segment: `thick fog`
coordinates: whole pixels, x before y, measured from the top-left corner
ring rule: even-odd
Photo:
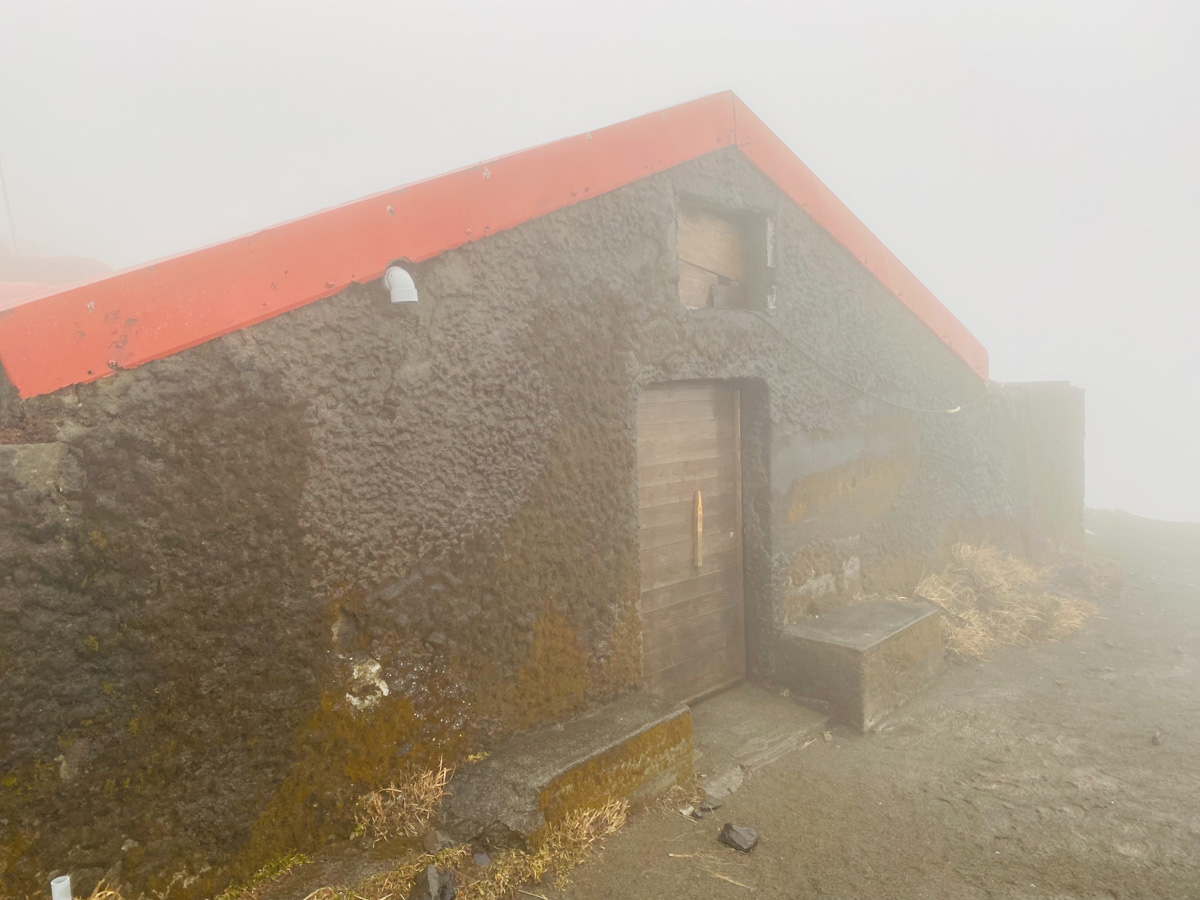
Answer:
[[[85,255],[119,268],[220,240],[375,191],[723,89],[733,88],[989,348],[995,380],[1069,380],[1088,389],[1087,502],[1161,518],[1200,520],[1200,466],[1196,462],[1200,321],[1200,5],[1191,0],[972,3],[954,0],[896,2],[506,2],[126,2],[7,0],[0,4],[0,159],[9,189],[15,236],[0,215],[0,240],[24,255]]]

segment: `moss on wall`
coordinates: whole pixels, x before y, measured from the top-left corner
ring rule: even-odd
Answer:
[[[614,799],[627,799],[635,804],[660,795],[674,785],[690,787],[693,781],[692,756],[692,722],[689,713],[658,724],[600,754],[551,782],[539,795],[539,808],[547,825],[560,821],[571,813],[587,809],[597,809]]]

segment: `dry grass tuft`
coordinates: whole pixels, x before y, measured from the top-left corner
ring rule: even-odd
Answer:
[[[974,546],[960,543],[952,549],[954,561],[943,573],[927,575],[917,586],[915,595],[941,608],[945,614],[943,621],[947,650],[950,656],[963,659],[983,659],[998,645],[1027,645],[1038,639],[1056,641],[1079,629],[1098,609],[1089,601],[1048,590],[1046,573],[989,545]]]
[[[470,847],[459,846],[440,851],[434,854],[423,854],[387,872],[372,877],[351,888],[322,887],[307,895],[306,900],[386,900],[406,897],[418,875],[424,871],[427,865],[434,864],[440,869],[461,870],[471,858]]]
[[[561,887],[569,882],[568,873],[587,859],[596,843],[618,831],[626,821],[628,806],[625,802],[611,801],[601,808],[573,813],[560,822],[547,827],[536,849],[531,852],[517,850],[504,852],[482,874],[481,878],[464,886],[458,895],[465,900],[511,900],[522,885],[540,883],[547,875],[554,874],[556,886]]]
[[[388,872],[374,877],[351,888],[324,887],[309,894],[306,900],[393,900],[408,895],[415,880],[429,864],[454,871],[458,882],[458,897],[462,900],[513,900],[523,886],[541,882],[553,875],[557,886],[566,885],[570,871],[587,859],[597,842],[619,830],[625,822],[628,808],[624,802],[612,801],[599,809],[580,811],[545,829],[535,850],[507,850],[482,870],[474,866],[470,847],[463,846],[451,848],[432,855],[423,854]]]
[[[86,900],[123,900],[121,893],[117,890],[107,886],[105,881],[101,880],[95,887]]]
[[[399,838],[415,838],[424,833],[435,817],[453,771],[440,763],[435,769],[414,772],[406,781],[373,791],[359,798],[355,810],[355,828],[352,836],[368,835],[373,844]]]
[[[311,863],[313,859],[305,854],[292,852],[267,863],[244,884],[231,886],[217,896],[217,900],[257,900],[264,889],[272,885],[297,867]]]

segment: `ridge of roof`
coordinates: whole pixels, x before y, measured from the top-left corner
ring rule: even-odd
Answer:
[[[987,350],[736,95],[727,91],[356,200],[225,242],[120,271],[89,282],[24,298],[0,312],[0,364],[21,397],[28,398],[87,382],[170,355],[340,292],[352,283],[376,280],[395,260],[418,262],[732,145],[848,251],[928,327],[983,381],[988,377]]]

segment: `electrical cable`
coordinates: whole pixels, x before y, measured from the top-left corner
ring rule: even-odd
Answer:
[[[749,313],[762,321],[774,332],[809,361],[828,374],[862,394],[878,401],[910,412],[929,414],[956,414],[988,397],[991,393],[986,384],[981,395],[959,406],[950,409],[942,408],[938,409],[909,406],[876,394],[864,388],[827,366],[775,325],[769,318],[757,310],[730,308],[736,311]]]

